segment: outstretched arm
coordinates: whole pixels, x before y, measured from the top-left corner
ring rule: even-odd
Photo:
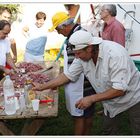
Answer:
[[[64,73],[61,73],[59,76],[52,80],[44,84],[33,83],[33,87],[34,85],[33,90],[43,91],[42,90],[48,89],[52,89],[58,87],[67,83],[71,81],[66,77]]]
[[[16,43],[14,39],[12,39],[11,42],[11,48],[13,55],[13,60],[15,64],[17,61],[17,54]]]

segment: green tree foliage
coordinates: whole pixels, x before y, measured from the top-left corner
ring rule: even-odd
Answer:
[[[10,9],[12,13],[12,20],[11,18],[12,22],[16,20],[17,19],[17,15],[22,12],[19,11],[21,11],[21,7],[20,4],[0,4],[0,9],[2,7],[6,7]]]

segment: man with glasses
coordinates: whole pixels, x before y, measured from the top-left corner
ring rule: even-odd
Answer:
[[[3,75],[4,73],[7,74],[13,73],[13,70],[17,72],[19,71],[16,67],[10,54],[10,42],[7,38],[7,37],[11,30],[11,26],[9,22],[5,20],[0,20],[0,51],[1,49],[0,54],[0,80],[5,76]],[[12,69],[8,69],[4,66],[6,65],[6,61],[7,63],[11,68]]]
[[[123,25],[115,18],[117,14],[117,12],[116,5],[112,4],[106,4],[102,6],[100,14],[100,18],[104,21],[104,25],[103,30],[100,34],[100,35],[104,40],[108,40],[116,42],[120,44],[125,47],[125,29]]]
[[[12,14],[11,10],[9,8],[5,7],[0,7],[0,20],[5,20],[9,22],[11,22]],[[12,35],[10,33],[8,37],[10,40],[11,44],[11,48],[13,56],[14,57],[12,57],[15,64],[17,61],[17,53],[16,42]],[[8,65],[5,66],[10,69],[10,66]]]

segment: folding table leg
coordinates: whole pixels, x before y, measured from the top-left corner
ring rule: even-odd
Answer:
[[[22,130],[21,135],[35,135],[40,128],[43,124],[45,120],[44,118],[42,119],[34,119],[31,121],[30,119],[26,121],[24,125]]]
[[[0,121],[0,133],[3,135],[14,135],[14,134],[6,125],[3,121]]]

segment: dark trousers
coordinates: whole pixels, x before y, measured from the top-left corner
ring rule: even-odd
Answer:
[[[133,135],[140,135],[140,102],[138,103],[132,107],[127,110],[129,117],[128,115],[130,122],[130,123],[132,130]],[[119,126],[119,122],[120,114],[119,114],[113,118],[110,118],[109,115],[109,113],[106,117],[104,114],[103,119],[104,117],[103,128],[103,133],[101,134],[106,135],[118,135],[119,129],[118,124]]]

